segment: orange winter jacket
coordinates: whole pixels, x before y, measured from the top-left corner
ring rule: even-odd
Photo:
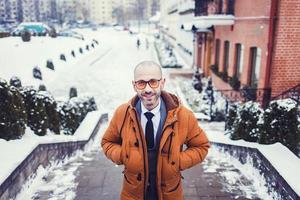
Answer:
[[[176,96],[162,90],[161,96],[166,105],[167,115],[165,123],[163,127],[163,131],[159,146],[157,162],[157,176],[156,180],[157,186],[157,191],[159,200],[178,200],[183,199],[183,192],[181,178],[181,171],[191,167],[203,161],[207,154],[210,145],[204,131],[198,125],[197,120],[191,111],[180,104]],[[141,200],[145,199],[146,191],[148,180],[148,170],[147,147],[144,133],[141,127],[138,115],[135,108],[136,103],[140,99],[136,96],[128,103],[124,104],[117,108],[103,137],[101,143],[105,155],[115,163],[119,165],[124,164],[124,172],[123,186],[121,196],[121,200]],[[185,148],[182,146],[185,144]]]

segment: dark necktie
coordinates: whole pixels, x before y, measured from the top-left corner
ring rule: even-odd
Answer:
[[[147,147],[148,149],[152,149],[154,146],[154,131],[152,119],[154,115],[154,114],[150,112],[147,112],[143,114],[146,116],[146,117],[148,121],[147,121],[146,125],[145,132]]]

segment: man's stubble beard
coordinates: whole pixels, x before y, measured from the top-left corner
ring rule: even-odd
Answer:
[[[161,91],[157,91],[159,92],[151,92],[152,97],[151,98],[151,102],[150,102],[146,99],[144,99],[143,94],[144,94],[146,93],[138,94],[138,95],[141,100],[143,104],[147,109],[149,108],[153,109],[154,108],[153,105],[158,102],[158,98],[159,99],[161,95]]]

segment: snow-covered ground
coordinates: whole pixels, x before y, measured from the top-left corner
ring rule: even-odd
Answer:
[[[32,68],[38,64],[42,69],[43,77],[43,82],[56,99],[66,99],[68,96],[69,88],[73,86],[77,87],[79,96],[85,94],[95,97],[96,103],[100,109],[100,113],[108,112],[110,116],[118,105],[129,100],[134,94],[131,83],[133,76],[133,70],[136,64],[143,60],[157,60],[151,38],[149,38],[150,44],[150,48],[146,50],[144,40],[149,36],[145,34],[139,35],[130,35],[124,31],[115,31],[110,28],[104,28],[97,31],[85,30],[78,30],[85,35],[85,41],[69,38],[33,38],[32,43],[22,43],[20,38],[12,38],[0,39],[0,77],[8,80],[12,75],[16,75],[20,77],[23,85],[33,84],[36,85],[40,82],[32,78]],[[226,143],[257,148],[268,158],[280,173],[291,185],[294,190],[300,195],[300,177],[295,175],[300,168],[300,160],[289,155],[293,155],[286,149],[277,144],[266,146],[239,141],[231,141],[223,133],[224,124],[217,124],[201,123],[201,125],[207,133],[210,140],[216,142]],[[44,137],[36,137],[29,129],[20,141],[5,141],[0,138],[0,183],[2,183],[12,170],[30,151],[37,143],[42,142]],[[98,40],[99,44],[96,48],[89,51],[84,50],[84,55],[76,54],[76,58],[72,58],[70,54],[71,50],[76,50],[80,47],[84,48],[88,41],[92,41],[92,39]],[[52,71],[46,68],[45,65],[47,59],[53,59],[56,69]],[[50,133],[44,138],[60,137],[64,137],[77,139],[77,136],[56,136]],[[58,60],[60,53],[68,54],[66,62]],[[215,161],[221,161],[223,154],[217,151],[212,154],[215,158],[221,157]],[[66,175],[58,170],[57,175],[67,177],[65,178],[72,181],[74,177]],[[167,79],[166,86],[167,90],[176,91]],[[138,36],[141,40],[142,44],[139,50],[136,47],[136,40]],[[54,164],[52,170],[63,168],[61,164]],[[42,168],[36,177],[43,177],[44,170]],[[232,180],[232,175],[228,174],[224,174],[228,179]],[[100,150],[99,143],[95,142]],[[164,69],[164,74],[168,71]],[[74,173],[71,169],[70,174]],[[265,191],[263,189],[257,191]]]

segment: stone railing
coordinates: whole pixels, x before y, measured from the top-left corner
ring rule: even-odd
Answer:
[[[236,158],[243,164],[247,163],[247,162],[252,164],[252,166],[258,170],[261,176],[263,176],[266,181],[269,192],[277,195],[280,199],[299,200],[300,198],[297,194],[286,181],[278,172],[268,160],[258,149],[254,148],[239,146],[228,144],[212,142],[211,143],[217,147],[220,152],[228,153],[235,158]]]
[[[37,168],[41,165],[44,167],[49,165],[50,161],[57,160],[61,160],[67,157],[72,155],[76,150],[83,149],[88,142],[93,139],[99,130],[102,123],[108,119],[108,114],[102,114],[99,118],[97,122],[95,127],[93,128],[92,133],[86,133],[91,135],[89,137],[87,140],[67,142],[52,143],[44,144],[39,144],[21,163],[6,179],[0,186],[0,200],[14,199],[15,197],[20,191],[23,185],[30,176],[36,172]]]

